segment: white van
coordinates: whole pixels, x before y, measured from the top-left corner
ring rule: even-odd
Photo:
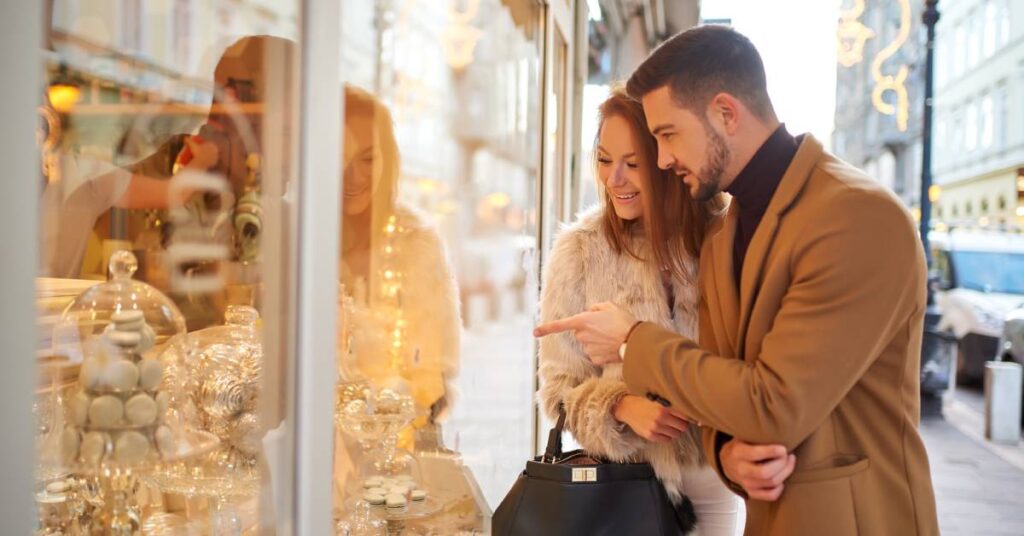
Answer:
[[[939,289],[936,298],[942,315],[938,329],[951,331],[957,338],[959,346],[957,376],[960,381],[977,382],[983,378],[985,362],[994,359],[999,351],[999,340],[1002,335],[1004,319],[1009,312],[1024,305],[1024,235],[992,231],[951,230],[947,232],[930,232],[929,237],[933,258],[933,276],[938,277]]]

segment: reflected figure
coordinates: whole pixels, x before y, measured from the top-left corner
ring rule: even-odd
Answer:
[[[342,218],[342,239],[340,273],[344,294],[350,304],[340,347],[343,374],[352,369],[376,385],[387,386],[396,381],[405,384],[417,407],[417,429],[435,424],[450,404],[453,380],[458,370],[460,323],[456,286],[440,236],[422,215],[397,200],[400,159],[390,111],[377,99],[361,89],[348,86],[344,90],[345,103]]]

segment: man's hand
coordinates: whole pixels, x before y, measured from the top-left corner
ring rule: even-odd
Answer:
[[[613,417],[620,422],[625,423],[638,435],[651,442],[669,442],[675,439],[687,429],[688,423],[682,415],[675,411],[656,402],[634,395],[626,395],[621,398],[612,409]]]
[[[536,327],[534,331],[534,337],[542,337],[571,330],[593,363],[598,366],[621,361],[617,351],[626,338],[630,330],[637,321],[632,316],[610,302],[591,306],[589,311],[565,318],[549,322]]]
[[[772,502],[780,497],[784,489],[784,482],[794,471],[796,459],[794,455],[788,453],[783,445],[754,445],[734,439],[725,444],[720,453],[720,459],[723,471],[729,479],[742,487],[751,499]]]

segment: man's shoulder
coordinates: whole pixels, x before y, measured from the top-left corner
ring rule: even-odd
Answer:
[[[811,213],[827,214],[833,217],[844,215],[863,217],[889,217],[910,220],[912,215],[895,193],[878,180],[852,165],[826,152],[822,156],[812,170],[803,201]]]

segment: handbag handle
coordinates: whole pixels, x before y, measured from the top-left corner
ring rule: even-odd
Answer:
[[[561,402],[558,407],[558,418],[554,427],[550,430],[547,444],[545,452],[541,459],[542,462],[549,460],[553,462],[562,456],[562,434],[564,427],[566,416],[564,405]]]

